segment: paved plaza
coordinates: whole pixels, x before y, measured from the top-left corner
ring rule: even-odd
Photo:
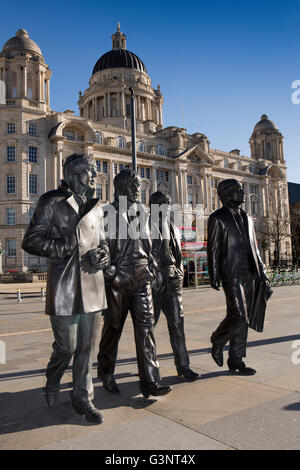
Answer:
[[[221,370],[213,361],[209,353],[211,334],[225,314],[224,294],[207,287],[184,291],[185,325],[187,344],[193,369],[202,374],[202,379],[192,383],[182,381],[176,375],[165,319],[163,314],[156,329],[156,340],[163,383],[172,385],[173,391],[165,397],[145,400],[139,392],[134,340],[131,319],[127,319],[120,344],[116,375],[121,394],[115,397],[105,391],[96,376],[96,361],[93,368],[93,377],[95,389],[95,405],[103,411],[104,422],[99,426],[89,424],[81,417],[72,411],[69,395],[72,377],[71,367],[65,374],[57,406],[50,411],[44,402],[45,369],[51,352],[52,336],[49,319],[43,312],[44,304],[38,294],[41,285],[20,286],[23,293],[21,304],[16,301],[17,285],[0,285],[0,340],[6,344],[6,364],[0,364],[0,449],[97,449],[116,450],[211,449],[300,449],[300,362],[300,313],[299,309],[300,286],[274,287],[274,293],[268,304],[264,333],[260,333],[250,330],[246,363],[257,370],[257,374],[249,377],[229,374],[225,366]]]

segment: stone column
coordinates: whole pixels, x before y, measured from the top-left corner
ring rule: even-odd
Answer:
[[[59,183],[62,178],[63,180],[63,176],[62,159],[62,155],[63,151],[62,147],[58,147],[57,152],[57,184]]]
[[[160,103],[159,106],[159,125],[162,125],[162,107]]]
[[[45,86],[44,71],[42,71],[41,74],[41,100],[44,101],[45,101]]]
[[[97,121],[96,110],[96,100],[95,98],[92,100],[93,104],[93,120],[96,121]]]
[[[265,216],[268,217],[269,217],[270,213],[269,206],[269,184],[268,180],[265,180],[265,202],[264,200],[265,208]]]
[[[107,95],[105,92],[104,97],[104,116],[103,116],[104,118],[107,117]]]
[[[183,170],[182,173],[183,188],[184,198],[184,204],[188,204],[189,201],[188,196],[187,179],[187,171],[185,170]]]
[[[151,170],[151,193],[153,193],[157,191],[157,187],[156,172],[156,168],[154,165]]]
[[[36,99],[37,101],[41,101],[41,84],[40,71],[39,68],[36,74]]]
[[[50,81],[48,78],[46,81],[46,102],[49,107],[50,105]]]
[[[124,117],[125,116],[125,112],[124,97],[124,93],[122,92],[120,92],[120,116]]]
[[[16,86],[17,97],[20,97],[22,93],[21,80],[22,82],[22,75],[20,66],[17,66],[17,71],[16,75],[17,79],[17,88]]]
[[[208,191],[207,176],[204,170],[203,175],[203,198],[204,210],[206,211],[208,208]]]
[[[27,97],[27,66],[25,65],[23,69],[23,96],[26,97]]]
[[[109,187],[109,192],[110,202],[112,202],[114,198],[114,187],[113,183],[114,175],[114,161],[110,161],[109,164],[109,170],[108,168],[109,173],[109,177],[108,181]]]
[[[120,93],[118,92],[116,93],[117,99],[117,111],[118,117],[121,116],[121,102]]]
[[[137,119],[141,119],[141,115],[140,100],[140,96],[138,96],[140,95],[136,96],[136,107],[137,109],[136,112],[137,110],[136,115]]]
[[[108,116],[106,117],[111,117],[111,109],[110,96],[110,92],[108,92],[107,95],[107,108]]]

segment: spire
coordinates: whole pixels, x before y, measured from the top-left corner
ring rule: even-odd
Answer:
[[[117,50],[121,49],[126,50],[126,35],[122,32],[120,30],[120,23],[119,20],[117,26],[117,30],[112,36],[112,48],[113,50]]]

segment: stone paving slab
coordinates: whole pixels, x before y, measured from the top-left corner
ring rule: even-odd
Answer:
[[[300,450],[300,393],[295,394],[290,394],[245,410],[196,428],[197,431],[217,440],[224,440],[228,445],[241,450]]]
[[[107,427],[103,426],[100,430],[93,431],[83,437],[79,437],[48,445],[40,448],[42,450],[49,450],[53,449],[64,450],[80,449],[87,450],[97,450],[101,449],[110,450],[124,450],[128,449],[143,450],[149,450],[153,449],[168,450],[168,449],[177,450],[187,449],[192,450],[230,450],[231,447],[201,434],[192,431],[169,420],[156,415],[151,414],[145,417],[116,424],[116,425]],[[121,439],[115,438],[122,435]]]

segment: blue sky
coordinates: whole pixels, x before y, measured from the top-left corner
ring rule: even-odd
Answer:
[[[141,2],[74,0],[44,2],[36,1],[0,0],[1,10],[0,47],[22,27],[28,30],[30,37],[38,43],[53,73],[51,81],[51,107],[56,110],[74,109],[77,115],[78,91],[86,88],[94,65],[99,57],[111,48],[111,36],[116,29],[117,21],[121,22],[121,29],[127,36],[127,48],[137,54],[145,63],[154,87],[160,84],[164,99],[164,126],[173,125],[183,126],[183,102],[184,106],[184,125],[190,133],[200,131],[207,135],[213,148],[229,151],[234,148],[239,148],[242,154],[249,156],[250,152],[248,141],[254,126],[264,112],[268,114],[285,137],[284,147],[288,168],[288,180],[300,183],[300,106],[292,103],[292,82],[300,79],[300,1],[215,1],[210,3],[206,1],[163,1]]]

